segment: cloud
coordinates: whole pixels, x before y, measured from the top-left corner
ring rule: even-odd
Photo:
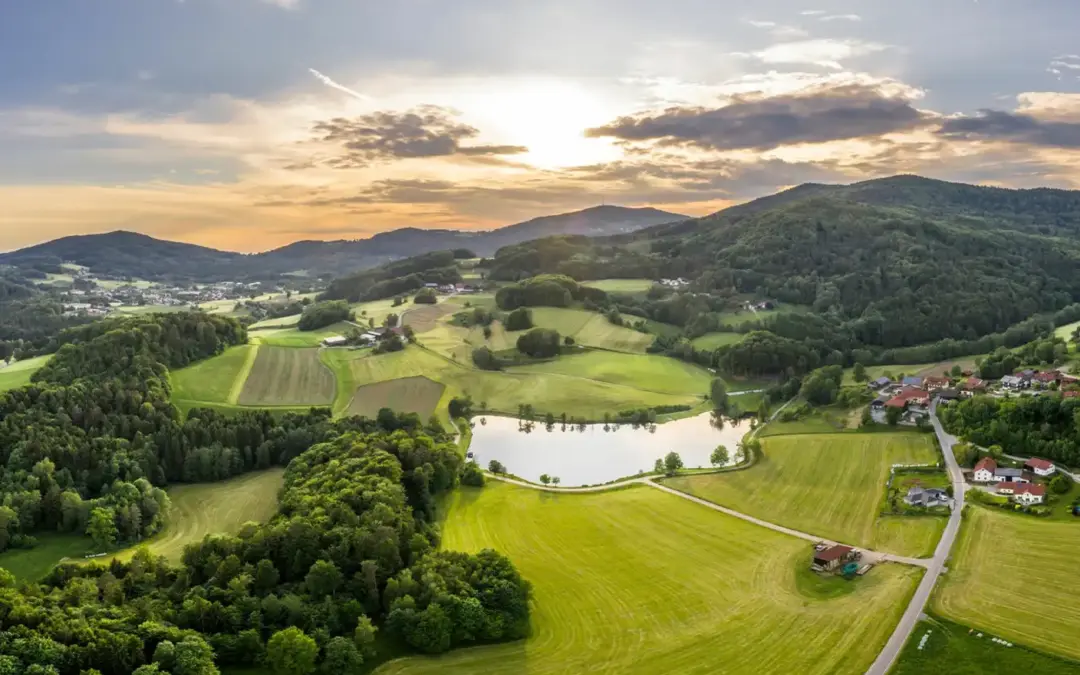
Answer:
[[[818,20],[823,22],[840,21],[845,21],[858,22],[862,20],[860,15],[851,13],[853,14],[838,14],[821,16]]]
[[[738,52],[733,55],[754,58],[766,64],[808,64],[835,70],[843,70],[842,61],[886,50],[886,45],[853,39],[812,39],[793,42],[779,43],[758,51],[748,53]]]
[[[366,101],[371,100],[370,97],[342,85],[315,69],[309,68],[310,73],[326,85],[332,88],[347,94],[359,100]]]
[[[801,15],[806,16],[817,16],[821,15],[826,14],[825,10],[813,9],[805,10],[800,12]]]
[[[1076,76],[1080,80],[1080,55],[1065,54],[1054,57],[1047,68],[1047,72],[1055,75],[1060,81],[1066,77]]]
[[[952,118],[945,121],[938,132],[944,138],[955,140],[977,141],[986,140],[996,140],[1022,144],[1071,149],[1080,149],[1080,121],[1075,122],[1043,120],[1031,115],[992,110],[980,110],[977,115]]]
[[[593,137],[612,137],[628,143],[653,142],[662,147],[694,147],[708,150],[767,149],[802,143],[815,143],[872,136],[913,129],[926,124],[928,115],[913,107],[908,98],[886,95],[879,88],[853,84],[828,88],[818,87],[791,94],[762,98],[736,97],[729,104],[716,108],[694,107],[673,107],[659,113],[620,117],[610,124],[587,130],[587,135]]]
[[[298,9],[301,0],[262,0],[262,2],[280,7],[280,8],[290,10]]]
[[[766,30],[773,36],[779,39],[787,40],[801,38],[808,36],[808,32],[800,28],[788,25],[779,24],[773,21],[753,20],[746,20],[747,24],[753,27]]]
[[[515,145],[462,145],[463,141],[479,136],[478,128],[452,120],[453,111],[442,107],[426,105],[404,113],[390,112],[378,112],[353,118],[340,118],[319,122],[313,128],[319,142],[340,147],[341,151],[332,157],[315,162],[334,168],[361,168],[376,162],[401,159],[460,156],[469,157],[499,156],[526,153],[528,148]]]

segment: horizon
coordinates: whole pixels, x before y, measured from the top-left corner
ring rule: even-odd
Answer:
[[[1080,59],[1070,27],[1080,23],[1080,6],[1063,0],[1048,0],[1033,9],[1002,0],[914,0],[901,6],[866,7],[854,0],[763,0],[747,11],[685,0],[658,6],[638,0],[553,1],[539,5],[468,0],[447,7],[408,0],[388,8],[338,0],[120,0],[108,4],[59,1],[0,6],[0,59],[23,66],[0,86],[0,252],[68,236],[122,230],[237,252],[266,251],[299,241],[358,240],[398,228],[486,230],[610,201],[699,217],[807,182],[846,184],[903,173],[996,187],[1080,188]]]

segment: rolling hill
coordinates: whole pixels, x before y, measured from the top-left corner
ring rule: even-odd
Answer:
[[[71,236],[0,255],[0,265],[27,266],[37,263],[76,263],[102,275],[151,279],[202,280],[267,279],[302,270],[313,276],[340,276],[390,261],[431,251],[466,248],[481,256],[491,256],[501,247],[543,237],[562,234],[609,236],[687,218],[681,215],[655,209],[602,206],[575,212],[544,217],[488,231],[430,230],[410,227],[378,234],[368,239],[333,241],[300,241],[275,250],[249,255],[157,239],[142,234],[120,231],[105,234]]]

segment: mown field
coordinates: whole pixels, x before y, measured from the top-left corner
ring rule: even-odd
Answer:
[[[673,358],[651,355],[639,355],[602,351],[589,351],[584,353],[560,357],[552,362],[516,367],[510,370],[515,373],[537,373],[558,374],[632,386],[643,390],[682,395],[705,395],[708,391],[712,376],[704,369]]]
[[[251,345],[241,345],[229,348],[220,355],[171,372],[172,396],[174,400],[198,402],[235,404],[240,392],[256,358],[258,347]]]
[[[984,633],[981,637],[969,628],[940,618],[931,618],[919,623],[891,673],[895,675],[982,675],[990,673],[1024,673],[1043,675],[1080,675],[1080,663],[1029,650],[1019,645],[1009,647],[992,642],[990,638],[999,636]],[[924,636],[928,636],[921,650],[919,646]]]
[[[691,341],[695,348],[701,350],[714,350],[720,347],[736,344],[744,340],[745,334],[724,332],[714,332],[701,336]]]
[[[935,611],[948,618],[1021,644],[1080,660],[1080,543],[1080,523],[1045,521],[976,506],[969,509],[953,552],[948,574],[940,581],[933,603]]]
[[[381,675],[441,674],[550,675],[569,673],[651,674],[776,673],[863,673],[887,638],[919,578],[917,569],[885,565],[857,583],[854,592],[832,598],[799,582],[810,552],[807,543],[731,518],[670,495],[644,487],[592,495],[552,495],[492,482],[485,489],[461,489],[453,495],[443,531],[444,548],[474,552],[489,546],[509,555],[534,588],[532,635],[525,641],[456,651],[439,658],[412,657],[390,662],[375,671]]]
[[[318,348],[302,349],[265,346],[259,346],[257,355],[237,400],[240,405],[249,406],[327,405],[333,404],[336,390],[334,373],[320,360]]]
[[[47,363],[51,356],[48,355],[17,361],[8,366],[0,367],[0,392],[18,388],[30,383],[31,376]]]
[[[257,344],[279,347],[301,348],[310,347],[319,347],[325,338],[345,335],[351,327],[348,323],[341,322],[318,330],[310,331],[300,331],[296,326],[269,329],[249,332],[250,341]]]
[[[649,291],[655,282],[649,279],[604,279],[606,280],[588,281],[583,283],[584,286],[598,289],[608,293],[633,295],[634,294],[643,294]]]
[[[853,433],[763,437],[763,456],[755,466],[745,471],[722,474],[678,477],[664,481],[671,487],[745,513],[806,532],[850,544],[865,546],[877,550],[918,557],[931,556],[946,522],[944,517],[882,517],[878,515],[890,466],[895,463],[935,463],[939,458],[929,436],[913,433]]]
[[[417,376],[365,385],[357,388],[348,408],[348,414],[375,417],[381,408],[388,408],[402,413],[415,412],[425,420],[434,413],[445,389],[444,385],[422,376]]]

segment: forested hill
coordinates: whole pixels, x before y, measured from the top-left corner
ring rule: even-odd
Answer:
[[[305,270],[310,276],[339,277],[395,260],[427,252],[467,248],[481,256],[489,256],[502,247],[542,237],[564,234],[606,236],[632,232],[655,224],[684,220],[686,216],[653,209],[601,206],[570,213],[548,216],[488,231],[443,230],[404,228],[378,234],[368,239],[341,241],[302,241],[260,254],[247,255],[181,243],[159,240],[145,235],[123,231],[97,235],[72,236],[9,253],[0,253],[0,264],[24,267],[73,263],[88,267],[92,273],[115,277],[130,277],[154,280],[200,281],[273,279],[283,275]]]

